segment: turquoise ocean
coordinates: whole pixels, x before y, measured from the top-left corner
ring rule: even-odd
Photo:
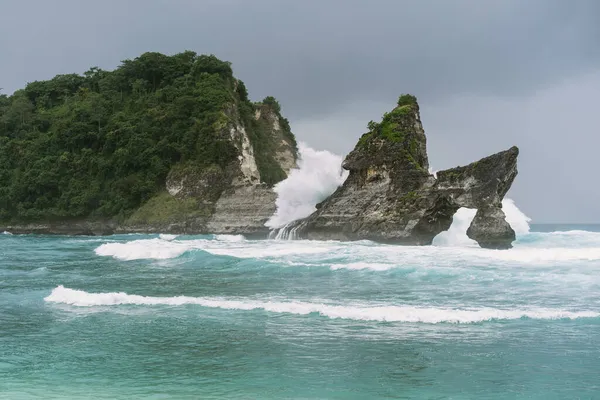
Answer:
[[[404,247],[362,242],[247,240],[241,236],[128,235],[99,237],[40,236],[0,234],[0,399],[591,399],[600,398],[600,225],[534,225],[521,230],[512,251],[481,250],[460,233],[450,232],[429,247]]]

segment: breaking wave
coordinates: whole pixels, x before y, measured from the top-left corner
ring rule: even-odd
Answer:
[[[81,307],[131,305],[141,305],[154,306],[159,305],[180,306],[189,304],[205,307],[232,310],[262,310],[273,313],[304,315],[314,314],[333,319],[437,324],[438,323],[474,323],[498,320],[512,320],[525,318],[548,320],[563,319],[596,318],[600,317],[600,313],[592,311],[574,311],[559,309],[540,308],[509,310],[490,308],[460,309],[431,307],[397,306],[388,306],[361,304],[353,305],[335,305],[295,301],[268,301],[181,296],[169,297],[154,297],[128,294],[123,292],[93,293],[66,288],[61,285],[52,290],[51,294],[44,299],[46,302],[66,304]]]
[[[155,259],[159,260],[175,258],[180,256],[190,249],[185,243],[178,242],[159,239],[141,239],[122,243],[104,243],[95,249],[95,253],[100,256],[111,256],[117,259],[126,261],[142,259]]]
[[[354,242],[314,241],[303,240],[289,241],[244,240],[242,236],[220,236],[214,239],[192,239],[167,241],[158,238],[133,240],[126,242],[107,242],[96,248],[95,253],[100,256],[109,256],[123,261],[146,259],[164,260],[179,257],[189,251],[201,251],[220,256],[228,256],[243,259],[261,259],[290,265],[288,262],[319,266],[326,265],[332,269],[346,269],[382,271],[408,265],[418,267],[454,265],[456,262],[468,264],[475,262],[481,265],[494,265],[500,262],[504,265],[557,265],[566,261],[600,261],[600,233],[590,232],[558,232],[546,233],[534,232],[520,237],[512,250],[497,250],[481,249],[476,244],[456,245],[459,240],[469,241],[464,232],[454,232],[449,232],[453,244],[439,244],[436,237],[436,246],[405,246],[383,245],[367,241]]]
[[[476,214],[476,209],[460,208],[453,217],[453,221],[451,226],[448,230],[437,235],[434,239],[433,244],[439,246],[478,246],[476,242],[467,236],[466,232]],[[516,233],[517,237],[525,235],[530,232],[530,228],[529,224],[531,219],[520,210],[512,199],[507,198],[502,201],[502,208],[506,215],[506,219]]]
[[[215,239],[220,241],[231,242],[242,242],[246,240],[244,236],[242,235],[231,235],[222,234],[218,235],[214,235]]]
[[[317,151],[303,143],[299,143],[300,158],[297,169],[293,169],[287,179],[277,184],[274,189],[278,196],[276,202],[277,209],[274,215],[264,224],[271,229],[280,228],[293,221],[306,217],[316,210],[315,205],[325,199],[335,191],[347,178],[348,172],[341,169],[342,157],[327,151]]]
[[[160,239],[168,241],[171,241],[177,238],[178,236],[179,235],[167,234],[160,234],[159,237]]]

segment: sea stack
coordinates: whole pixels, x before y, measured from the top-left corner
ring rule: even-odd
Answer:
[[[348,154],[341,166],[350,172],[346,182],[324,201],[317,205],[317,210],[307,218],[295,222],[291,228],[297,237],[321,240],[372,240],[380,242],[415,245],[430,245],[437,234],[450,228],[454,214],[460,207],[477,208],[477,214],[466,234],[485,248],[510,249],[515,238],[515,232],[506,221],[500,204],[517,174],[518,147],[514,147],[467,165],[438,172],[436,177],[428,172],[429,165],[426,147],[426,137],[421,121],[417,99],[411,95],[401,95],[394,109],[384,115],[381,123],[369,122],[369,131],[360,138],[353,151]]]

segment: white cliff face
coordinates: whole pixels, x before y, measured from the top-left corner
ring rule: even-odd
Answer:
[[[236,179],[234,184],[255,183],[260,183],[260,174],[255,159],[253,146],[250,142],[247,132],[243,126],[234,126],[236,127],[231,127],[230,132],[233,142],[240,152],[238,159],[240,163],[240,169],[242,173],[241,179]]]
[[[278,145],[275,154],[275,159],[286,173],[289,174],[292,169],[296,167],[296,158],[289,143],[284,137],[281,127],[279,116],[273,112],[269,112],[264,116],[272,125],[272,133],[274,140],[278,140]],[[255,120],[261,118],[262,114],[261,110],[257,110],[255,114]]]
[[[273,129],[274,131],[278,131],[282,128],[280,128],[279,117],[276,115],[274,115],[273,118]]]

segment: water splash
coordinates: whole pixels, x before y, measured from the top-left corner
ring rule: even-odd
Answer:
[[[300,158],[297,169],[293,169],[287,179],[277,184],[274,189],[278,196],[276,203],[277,209],[274,215],[264,224],[271,229],[281,228],[294,221],[308,216],[316,210],[315,205],[324,200],[336,190],[347,178],[348,172],[341,169],[342,157],[327,151],[317,151],[303,143],[299,143]]]
[[[466,235],[466,232],[476,214],[476,209],[461,208],[454,214],[452,224],[448,230],[440,233],[433,239],[433,244],[437,246],[477,246],[477,243]],[[512,199],[507,198],[502,201],[502,208],[506,215],[506,219],[513,229],[518,237],[528,234],[530,230],[529,222],[532,220],[520,210]]]
[[[506,219],[513,229],[517,235],[517,236],[526,234],[530,232],[530,228],[529,224],[532,220],[527,216],[518,208],[513,200],[508,198],[505,198],[502,203],[502,208],[506,215]]]

